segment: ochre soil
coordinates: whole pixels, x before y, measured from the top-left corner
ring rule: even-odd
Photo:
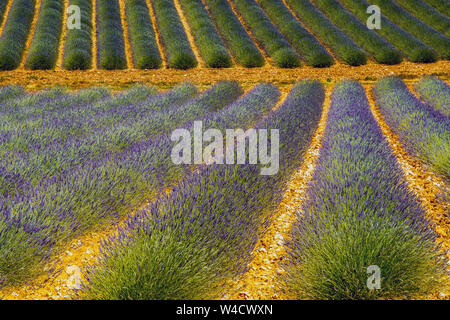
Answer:
[[[439,61],[431,64],[418,64],[407,62],[392,66],[382,65],[370,62],[365,66],[352,67],[344,64],[338,63],[328,68],[315,68],[307,66],[291,69],[284,69],[272,67],[268,64],[260,68],[244,68],[238,66],[225,69],[197,68],[186,70],[165,69],[147,70],[139,70],[135,69],[110,71],[103,70],[73,71],[58,70],[52,71],[30,71],[26,70],[4,71],[0,72],[0,85],[13,84],[21,85],[27,89],[33,91],[57,85],[75,89],[86,87],[101,86],[117,90],[131,86],[137,83],[142,83],[154,85],[162,89],[171,87],[180,82],[189,81],[201,87],[206,87],[218,81],[225,80],[237,80],[245,87],[249,87],[264,81],[273,83],[286,91],[292,84],[301,79],[309,78],[331,83],[346,78],[354,79],[369,84],[384,76],[396,74],[405,80],[416,80],[424,75],[435,74],[445,80],[449,80],[450,61]]]
[[[437,243],[441,243],[442,252],[450,263],[450,204],[444,200],[444,192],[448,197],[450,190],[449,181],[444,181],[443,177],[433,172],[429,166],[415,157],[410,155],[405,149],[398,136],[389,128],[377,106],[372,92],[370,88],[366,88],[366,94],[369,100],[372,112],[382,131],[393,151],[408,183],[409,188],[419,199],[429,218],[435,225],[435,230],[438,235]],[[450,278],[445,289],[441,292],[434,294],[424,299],[450,299]]]

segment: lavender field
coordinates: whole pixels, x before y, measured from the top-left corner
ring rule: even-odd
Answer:
[[[385,77],[370,88],[350,79],[330,85],[316,80],[297,81],[285,94],[275,85],[265,82],[245,88],[236,81],[221,81],[201,89],[188,81],[164,90],[140,84],[116,93],[100,87],[70,91],[59,86],[33,93],[12,85],[0,87],[0,298],[9,296],[36,282],[44,275],[58,277],[58,257],[74,249],[69,245],[98,233],[97,252],[88,262],[74,256],[64,268],[75,265],[84,271],[78,284],[67,289],[83,299],[143,300],[220,299],[237,290],[236,284],[247,276],[258,255],[261,240],[270,235],[285,201],[298,203],[289,209],[293,216],[287,232],[275,239],[285,253],[277,262],[278,273],[270,280],[283,299],[398,299],[423,297],[448,292],[448,211],[448,191],[450,172],[450,121],[448,117],[450,87],[439,78],[425,78],[415,83],[412,92],[399,77]],[[251,134],[244,139],[244,163],[218,161],[216,147],[212,153],[214,161],[178,164],[173,161],[174,131],[179,130],[194,137],[198,122],[217,132],[240,128],[244,132],[267,132],[266,147],[277,159],[277,172],[270,175],[260,174],[266,164],[260,159],[252,164]],[[417,191],[404,164],[403,154],[429,172],[440,184],[433,208]],[[303,174],[302,167],[311,167],[312,177],[305,181],[305,192],[296,195],[295,177]],[[382,275],[369,286],[368,267],[379,269]],[[214,140],[215,145],[224,145],[229,139],[221,136]],[[212,144],[204,143],[200,151],[211,151]],[[317,143],[316,160],[310,154]],[[232,146],[238,147],[239,140],[232,138]]]

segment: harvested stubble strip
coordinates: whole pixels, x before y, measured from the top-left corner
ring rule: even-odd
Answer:
[[[367,57],[364,51],[357,45],[353,41],[349,36],[335,26],[308,0],[287,0],[285,1],[305,25],[323,41],[336,55],[340,59],[345,63],[354,66],[365,65],[367,61]]]
[[[440,33],[427,25],[406,11],[401,7],[392,1],[378,0],[372,0],[371,3],[380,6],[381,12],[393,22],[413,35],[438,52],[442,59],[450,60],[450,38]]]
[[[393,23],[386,17],[382,10],[381,15],[381,22],[382,28],[374,30],[386,39],[406,56],[407,59],[413,62],[433,62],[438,60],[438,55],[435,51],[403,29]],[[339,0],[348,10],[358,17],[360,21],[364,23],[367,19],[367,8],[371,5],[365,0]]]
[[[98,68],[107,70],[122,69],[126,69],[127,65],[123,32],[123,28],[121,23],[120,8],[118,0],[96,0],[97,10],[97,30],[98,62]]]
[[[256,39],[272,59],[276,66],[283,68],[293,68],[301,65],[300,58],[299,56],[284,37],[272,23],[266,14],[254,0],[231,0],[237,10]]]
[[[174,4],[173,0],[154,0],[151,1],[158,26],[161,38],[165,51],[169,68],[182,69],[187,69],[196,67],[198,63],[193,52],[179,16]]]
[[[302,209],[298,213],[298,221],[294,226],[287,246],[290,258],[284,265],[287,274],[283,277],[289,294],[294,298],[331,299],[366,299],[412,297],[438,289],[444,283],[446,262],[440,254],[440,247],[435,243],[436,235],[419,202],[409,189],[395,157],[371,113],[369,104],[361,85],[352,81],[343,81],[338,84],[334,90],[322,148],[318,163]],[[381,290],[370,290],[367,284],[369,266],[378,266],[381,271]]]
[[[7,112],[0,114],[0,123],[2,123],[0,152],[0,166],[7,175],[2,175],[0,186],[0,194],[7,198],[11,199],[18,195],[23,195],[32,192],[33,187],[47,180],[50,175],[57,171],[59,166],[53,166],[55,159],[49,160],[53,156],[49,150],[56,149],[61,140],[71,140],[71,134],[67,134],[60,129],[63,124],[60,118],[51,116],[59,113],[56,107],[67,109],[80,106],[84,106],[88,103],[94,103],[108,95],[106,90],[96,89],[88,89],[75,94],[64,94],[59,90],[45,92],[36,99],[27,98],[17,101],[10,102],[6,107]],[[44,114],[51,113],[50,120]],[[61,152],[71,152],[67,148]]]
[[[58,52],[64,12],[64,3],[59,0],[42,0],[41,5],[39,9],[39,13],[30,47],[28,51],[28,55],[25,62],[25,68],[33,70],[39,70],[54,69],[58,56]]]
[[[312,1],[328,18],[332,23],[343,31],[349,36],[362,48],[374,58],[376,62],[383,64],[387,64],[391,65],[400,63],[402,59],[401,54],[390,44],[373,30],[368,29],[366,25],[361,22],[354,16],[350,13],[336,1],[332,0],[314,0]]]
[[[92,42],[93,31],[92,18],[93,6],[91,0],[70,0],[69,5],[79,6],[81,16],[80,25],[80,29],[74,28],[68,29],[64,47],[63,65],[66,70],[86,70],[91,68],[93,59],[92,52],[93,40]]]
[[[161,143],[170,138],[146,140],[119,154],[92,159],[83,163],[69,175],[50,177],[26,194],[7,199],[0,197],[0,206],[3,213],[3,223],[0,230],[0,281],[7,285],[20,283],[41,273],[45,265],[64,243],[91,230],[100,225],[113,221],[129,212],[141,203],[166,187],[162,183],[178,178],[176,170],[167,170],[167,165],[170,161],[170,157],[162,159]],[[166,125],[177,126],[181,123],[198,118],[223,107],[236,99],[242,92],[238,84],[234,82],[224,82],[216,85],[199,96],[179,106],[172,106],[172,112],[168,113],[167,117],[178,119],[178,123],[170,122]]]
[[[436,110],[449,117],[450,117],[450,86],[448,85],[442,80],[436,77],[431,76],[427,76],[420,81],[416,83],[414,87],[424,102]]]
[[[0,70],[12,70],[16,68],[20,65],[30,30],[35,10],[35,0],[13,0],[13,2],[6,21],[3,32],[0,39]]]
[[[147,6],[146,0],[130,0],[125,2],[125,8],[130,40],[133,54],[134,65],[139,69],[153,69],[160,68],[162,64],[161,54],[160,54],[156,40],[156,36],[154,31],[149,13],[149,9]]]
[[[424,0],[424,2],[425,2],[439,11],[440,13],[444,15],[449,16],[450,12],[450,2],[447,0]]]
[[[308,65],[315,67],[328,67],[335,63],[332,57],[313,35],[309,33],[291,13],[281,0],[259,0],[258,2],[262,7],[270,18],[275,24]]]
[[[226,42],[232,54],[239,64],[248,68],[263,66],[265,62],[264,58],[249,35],[232,10],[227,0],[205,0],[208,10],[217,26],[217,29]]]
[[[201,299],[219,296],[227,281],[245,271],[255,244],[270,222],[272,209],[277,205],[289,174],[302,160],[302,155],[317,126],[323,100],[323,88],[319,82],[307,81],[295,87],[284,104],[270,115],[256,129],[280,129],[280,173],[273,176],[261,176],[262,165],[211,165],[203,168],[187,179],[168,196],[159,200],[150,208],[139,213],[129,226],[103,244],[103,254],[100,266],[90,271],[84,293],[88,298],[113,299]],[[257,109],[261,104],[260,99],[273,106],[279,94],[271,88],[271,97],[252,97],[252,91],[231,107],[245,115],[247,109]],[[269,145],[273,145],[274,141],[268,140]]]
[[[448,37],[450,37],[450,18],[446,15],[442,14],[431,6],[427,4],[420,0],[397,0],[395,1],[416,17],[436,30]],[[450,13],[448,10],[447,14]],[[449,8],[450,11],[450,5]]]
[[[450,178],[450,118],[430,108],[419,101],[408,89],[404,82],[400,79],[396,77],[386,77],[378,82],[373,91],[379,108],[386,122],[393,131],[398,135],[408,151],[417,156],[432,167],[435,172],[442,174],[446,178]]]
[[[223,68],[230,67],[232,63],[231,58],[222,40],[219,36],[212,20],[205,8],[201,0],[182,0],[180,3],[188,22],[197,46],[204,61],[207,67],[216,68]]]

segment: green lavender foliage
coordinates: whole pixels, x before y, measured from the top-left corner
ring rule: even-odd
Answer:
[[[414,62],[422,62],[424,63],[437,61],[439,57],[437,52],[409,33],[392,22],[385,16],[383,11],[381,11],[381,28],[374,30],[387,40],[405,55],[408,60]],[[365,0],[338,0],[364,24],[368,16],[366,11],[370,4]]]
[[[218,31],[224,39],[229,48],[231,53],[240,65],[250,68],[263,66],[265,62],[263,55],[259,51],[257,47],[237,17],[234,13],[227,0],[205,0],[207,8],[217,27]]]
[[[272,23],[260,6],[253,0],[231,0],[242,17],[250,29],[256,39],[266,51],[273,60],[276,66],[283,68],[291,68],[300,66],[301,64],[299,56],[284,37]]]
[[[121,69],[125,69],[127,65],[123,32],[120,15],[120,8],[118,0],[97,0],[97,32],[98,66],[101,69],[110,70]]]
[[[302,57],[308,65],[315,67],[328,67],[335,63],[332,57],[313,35],[311,35],[291,13],[281,0],[259,0],[258,2],[281,32]]]
[[[183,69],[188,69],[196,67],[198,63],[190,45],[185,31],[175,6],[173,0],[156,0],[151,1],[155,14],[162,42],[168,63],[168,68]]]
[[[69,5],[75,5],[79,7],[81,16],[80,23],[80,29],[72,28],[67,30],[66,38],[64,46],[64,56],[63,67],[68,70],[86,70],[91,68],[93,56],[92,55],[92,0],[70,0]]]
[[[385,0],[372,0],[371,3],[380,6],[381,12],[393,22],[413,35],[438,52],[442,59],[450,60],[450,38],[440,33],[427,25],[420,20],[416,18],[394,2]]]
[[[421,0],[396,0],[396,2],[410,12],[416,17],[427,24],[431,27],[448,37],[450,37],[450,19],[446,14],[442,14],[431,6],[426,4]],[[450,14],[450,11],[447,11],[447,14]],[[448,9],[450,10],[450,4]],[[445,0],[441,2],[446,2]]]
[[[133,54],[134,66],[139,69],[155,69],[161,67],[162,63],[161,55],[157,46],[155,31],[154,31],[149,13],[149,9],[145,0],[129,0],[125,2],[125,10],[128,26],[130,41]]]
[[[329,47],[336,55],[340,59],[347,64],[354,66],[365,65],[367,61],[367,57],[364,51],[357,45],[343,32],[335,26],[308,0],[286,0],[286,2],[289,6],[305,25]]]

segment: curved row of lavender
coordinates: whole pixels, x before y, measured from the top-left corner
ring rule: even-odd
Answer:
[[[422,100],[427,104],[436,110],[449,117],[450,117],[450,86],[448,85],[442,80],[437,77],[430,76],[423,79],[415,84],[415,89],[419,94]]]
[[[284,265],[286,273],[282,280],[285,284],[289,294],[295,298],[330,299],[364,299],[401,297],[425,293],[439,286],[440,280],[445,272],[445,265],[440,259],[433,229],[417,199],[409,190],[395,157],[372,114],[363,87],[355,81],[342,81],[334,89],[321,152],[306,198],[301,210],[297,212],[298,221],[294,225],[287,245],[289,258]],[[377,265],[381,271],[381,289],[369,289],[367,280],[373,272],[367,267]]]
[[[171,158],[161,158],[160,150],[161,136],[187,122],[205,117],[228,105],[241,95],[242,91],[237,82],[221,82],[198,96],[180,103],[180,90],[182,86],[163,94],[155,94],[154,89],[139,88],[132,91],[139,99],[125,93],[109,100],[102,101],[95,107],[77,105],[72,108],[58,108],[58,104],[54,104],[53,108],[45,107],[47,99],[34,97],[39,103],[34,106],[36,113],[40,106],[51,114],[68,113],[68,121],[62,121],[66,118],[62,116],[56,129],[51,120],[41,123],[48,125],[41,135],[32,137],[43,142],[65,126],[68,131],[77,115],[84,121],[85,112],[91,118],[89,122],[94,128],[77,141],[69,139],[66,146],[64,139],[57,138],[55,144],[46,145],[43,152],[39,147],[24,153],[19,151],[2,164],[3,169],[10,161],[14,161],[14,165],[26,164],[21,167],[26,168],[28,164],[43,175],[41,180],[34,181],[8,165],[0,190],[12,191],[6,185],[16,184],[13,194],[0,193],[0,281],[6,284],[14,284],[29,279],[39,273],[52,255],[67,241],[103,223],[114,221],[119,217],[127,214],[146,199],[154,197],[159,190],[168,187],[158,184],[178,178],[166,169]],[[149,123],[156,116],[165,127],[160,134],[149,134],[141,140],[133,141],[133,135],[125,136],[130,142],[128,147],[121,149],[113,138],[103,154],[95,152],[85,157],[84,152],[77,153],[79,149],[89,152],[90,148],[95,149],[95,139],[101,136],[104,128],[96,127],[96,116],[104,126],[110,126],[112,121],[121,119],[124,129],[135,114],[138,121],[147,112]],[[128,104],[120,104],[113,102],[116,98]],[[63,104],[66,98],[63,94],[58,101]],[[121,125],[113,126],[120,135]],[[33,123],[37,116],[31,115],[29,120]],[[98,145],[104,145],[106,140],[100,139]],[[137,132],[142,129],[136,120]],[[145,101],[133,104],[132,100]],[[10,140],[9,145],[14,146],[14,142]],[[53,157],[60,157],[55,163]],[[162,110],[150,111],[158,107]],[[119,138],[120,143],[127,144]],[[18,181],[23,185],[17,187]],[[50,95],[45,93],[39,96]]]
[[[319,121],[324,99],[324,90],[319,81],[303,81],[295,86],[283,104],[254,128],[259,129],[278,129],[280,136],[280,169],[278,174],[271,176],[260,175],[261,165],[215,165],[205,166],[174,189],[170,195],[161,198],[149,208],[142,211],[116,236],[109,238],[102,246],[103,254],[100,265],[89,272],[89,280],[84,290],[84,297],[96,299],[201,299],[218,297],[228,286],[229,280],[245,272],[252,257],[251,253],[259,237],[263,234],[271,220],[274,210],[280,201],[288,178],[294,169],[302,162],[304,152],[309,145]],[[231,107],[245,114],[259,99],[248,99],[244,97]]]
[[[433,170],[441,174],[446,178],[450,178],[450,118],[436,111],[431,109],[426,105],[420,102],[408,89],[404,82],[400,79],[396,77],[386,77],[378,82],[373,90],[379,108],[389,126],[399,137],[409,151],[417,156],[427,163],[430,164]]]
[[[196,87],[188,83],[176,87],[168,92],[158,94],[154,88],[138,86],[113,97],[103,95],[103,89],[94,89],[83,91],[75,95],[53,100],[50,98],[34,107],[20,108],[16,105],[10,106],[7,118],[6,135],[3,140],[3,147],[7,148],[9,161],[8,165],[11,169],[22,172],[34,186],[47,178],[60,177],[69,173],[76,167],[93,159],[100,159],[126,150],[146,139],[155,138],[164,134],[164,129],[168,130],[168,119],[172,119],[171,123],[175,126],[184,121],[180,115],[177,120],[172,116],[180,105],[188,102],[197,92]],[[29,152],[29,150],[39,150],[39,152]],[[12,110],[21,110],[16,113]]]

